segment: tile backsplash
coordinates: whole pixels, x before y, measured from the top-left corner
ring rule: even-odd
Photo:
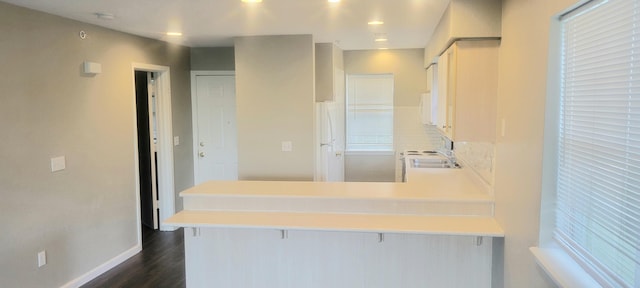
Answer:
[[[402,182],[402,162],[399,153],[408,150],[437,150],[443,147],[442,137],[435,127],[431,125],[422,125],[420,118],[419,106],[396,106],[394,109],[394,146],[396,153],[396,157],[398,161],[396,161],[396,182]]]
[[[493,186],[494,178],[494,174],[495,144],[486,142],[455,142],[454,149],[456,157],[466,163],[468,167],[473,169],[489,186]]]
[[[400,152],[413,149],[426,150],[436,150],[442,147],[442,138],[434,126],[421,124],[420,120],[419,107],[415,106],[396,106],[394,110],[394,143],[395,151]]]

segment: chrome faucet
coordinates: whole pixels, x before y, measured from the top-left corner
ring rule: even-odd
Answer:
[[[446,158],[449,163],[450,167],[454,167],[458,166],[457,161],[455,156],[455,152],[452,150],[436,150],[435,152],[440,155],[441,155]]]

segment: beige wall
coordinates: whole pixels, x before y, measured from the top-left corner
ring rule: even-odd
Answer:
[[[0,2],[0,125],[3,139],[0,143],[0,225],[2,232],[0,239],[0,287],[59,287],[135,246],[137,242],[136,185],[134,166],[135,120],[132,62],[170,66],[173,108],[173,132],[183,142],[174,149],[176,191],[192,186],[193,179],[189,87],[189,49],[129,35],[5,4]],[[81,75],[80,68],[84,60],[102,63],[102,74],[91,77]],[[50,157],[66,155],[66,170],[54,173],[50,172]],[[47,250],[48,264],[38,270],[35,254],[42,249]],[[77,35],[81,29],[88,33],[88,39],[82,41]]]
[[[389,50],[360,50],[344,51],[344,65],[346,74],[375,74],[390,73],[394,75],[394,106],[416,106],[419,104],[420,94],[426,91],[426,71],[423,65],[424,49],[391,49]]]
[[[190,49],[191,59],[191,70],[198,71],[234,71],[235,69],[234,47],[194,47]]]
[[[313,180],[314,174],[315,139],[314,124],[314,44],[311,35],[292,35],[290,36],[260,36],[236,38],[235,45],[236,80],[239,179],[244,180],[264,179],[275,180]],[[294,149],[290,152],[281,151],[281,141],[291,141]]]
[[[578,1],[575,0],[542,0],[538,1],[518,0],[504,0],[503,5],[502,28],[502,39],[500,51],[499,89],[498,108],[498,124],[503,118],[506,122],[505,137],[498,135],[496,149],[495,191],[496,203],[495,216],[505,231],[504,287],[547,287],[551,285],[537,267],[528,247],[538,246],[541,188],[544,116],[547,84],[547,65],[549,45],[549,27],[552,16]]]

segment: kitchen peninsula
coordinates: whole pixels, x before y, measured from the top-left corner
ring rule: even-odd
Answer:
[[[284,181],[217,181],[204,183],[182,192],[184,210],[166,220],[166,224],[185,228],[186,272],[188,287],[491,287],[494,237],[501,238],[505,235],[493,218],[493,199],[491,193],[471,171],[463,169],[408,168],[407,183],[294,182]]]

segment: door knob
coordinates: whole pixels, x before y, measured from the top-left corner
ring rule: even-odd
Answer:
[[[204,152],[200,152],[199,155],[201,158],[204,157],[205,157],[205,153]]]

